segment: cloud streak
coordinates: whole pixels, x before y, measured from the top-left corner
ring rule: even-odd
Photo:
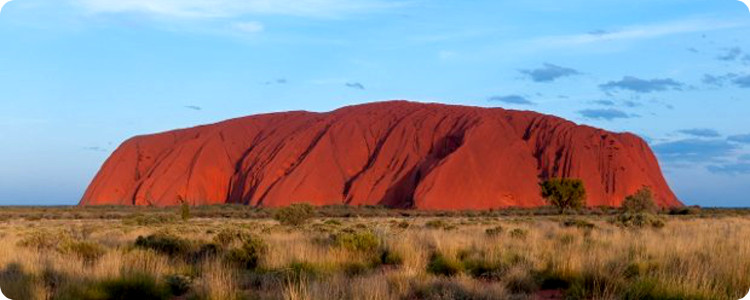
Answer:
[[[670,78],[662,79],[642,79],[631,76],[624,76],[621,80],[608,82],[604,84],[598,85],[601,89],[606,91],[618,89],[631,91],[639,93],[647,93],[681,89],[685,85]]]
[[[350,88],[362,90],[366,90],[365,89],[364,85],[358,82],[347,82],[349,83],[345,83],[345,86]]]
[[[541,68],[527,70],[527,69],[522,70],[518,71],[523,74],[528,75],[533,81],[538,82],[550,82],[555,80],[559,78],[577,75],[581,74],[580,72],[574,69],[560,66],[548,63],[544,63],[544,64]]]
[[[698,137],[719,137],[721,136],[717,131],[713,129],[703,128],[696,128],[692,129],[688,129],[680,130],[677,132],[684,134],[693,136]]]
[[[303,17],[328,18],[342,17],[347,15],[380,11],[405,5],[401,2],[377,0],[240,0],[69,0],[91,13],[139,13],[176,18],[231,18],[246,15],[279,15]]]
[[[595,119],[611,121],[611,120],[620,119],[631,118],[632,116],[620,110],[614,109],[608,108],[610,109],[587,109],[577,112],[584,117],[590,119]]]
[[[494,96],[489,98],[488,101],[499,102],[508,103],[506,104],[528,105],[535,105],[535,103],[522,96],[518,95],[509,95],[505,96]]]
[[[679,34],[710,31],[744,26],[742,23],[729,22],[716,20],[704,19],[689,19],[664,23],[632,26],[613,31],[598,30],[583,34],[564,35],[550,36],[538,38],[532,41],[532,44],[542,47],[551,47],[582,46],[595,43],[647,39]]]
[[[739,147],[724,140],[687,139],[684,140],[680,140],[658,144],[653,146],[653,150],[658,154],[661,159],[672,162],[706,162],[715,161],[729,156]]]

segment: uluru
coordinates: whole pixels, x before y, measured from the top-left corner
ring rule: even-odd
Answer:
[[[266,207],[274,207],[303,202],[319,205],[382,205],[387,207],[432,210],[463,210],[545,206],[539,190],[539,182],[549,178],[580,178],[585,184],[588,206],[619,206],[625,197],[644,187],[650,188],[658,205],[662,207],[682,206],[665,181],[656,158],[645,141],[632,133],[615,133],[574,123],[558,117],[527,111],[399,101],[387,101],[350,106],[324,113],[297,111],[254,115],[197,127],[135,137],[124,142],[105,162],[80,201],[80,205],[135,205],[168,206],[186,202],[193,205],[234,203]]]

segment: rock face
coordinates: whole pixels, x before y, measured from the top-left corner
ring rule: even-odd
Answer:
[[[646,185],[653,190],[658,206],[682,206],[665,182],[656,159],[645,142],[633,134],[615,133],[576,124],[556,117],[531,112],[500,109],[390,101],[346,107],[328,113],[291,112],[256,115],[203,126],[132,138],[122,144],[105,163],[88,188],[80,205],[175,205],[184,200],[193,205],[231,203],[274,207],[303,201],[318,205],[385,205],[391,207],[435,210],[484,209],[508,207],[531,207],[544,205],[538,186],[540,180],[553,177],[574,177],[584,180],[588,206],[604,205],[618,206],[626,196]]]

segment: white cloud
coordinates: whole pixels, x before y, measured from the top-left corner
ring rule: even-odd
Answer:
[[[264,26],[262,23],[258,22],[239,22],[234,24],[234,27],[240,31],[247,33],[256,33],[261,32],[264,30]]]
[[[399,1],[373,0],[69,0],[92,13],[140,13],[181,18],[230,18],[245,15],[283,15],[309,17],[340,17],[346,15],[379,11],[404,5]]]
[[[531,45],[537,45],[543,47],[552,47],[579,46],[602,42],[647,39],[685,33],[704,32],[722,29],[740,27],[744,24],[723,21],[694,19],[666,23],[634,26],[626,27],[620,30],[614,31],[607,31],[599,30],[585,34],[580,34],[549,36],[537,38],[530,41]]]
[[[13,0],[0,0],[0,14],[2,11],[2,9],[5,5],[6,4],[11,1]]]

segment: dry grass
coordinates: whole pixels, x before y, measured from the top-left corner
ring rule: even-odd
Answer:
[[[596,226],[592,229],[562,226],[559,217],[443,217],[439,219],[445,226],[424,226],[435,217],[393,217],[316,219],[301,227],[282,226],[270,219],[217,219],[197,218],[189,221],[142,225],[116,220],[33,220],[11,219],[0,223],[0,286],[11,299],[109,299],[111,290],[144,290],[144,281],[154,282],[151,295],[140,299],[533,299],[543,294],[570,299],[738,299],[750,288],[750,219],[742,216],[717,218],[686,218],[668,217],[664,228],[624,229],[607,222],[606,217],[586,216],[586,220]],[[244,245],[239,239],[213,252],[198,252],[201,247],[211,244],[215,235],[226,228],[236,229],[266,244],[259,266],[250,269],[227,261],[225,253]],[[134,246],[135,238],[156,233],[176,236],[190,243],[192,252],[172,255]],[[367,249],[343,246],[332,235],[366,232],[377,237],[377,246]],[[435,252],[460,269],[457,274],[448,277],[427,271]],[[167,277],[179,274],[190,279],[188,292],[183,296],[170,295]],[[91,246],[62,251],[64,243],[71,241],[99,245],[104,251],[101,256],[74,252],[89,251]],[[502,227],[501,233],[487,234],[486,229]],[[383,253],[389,253],[394,262],[384,263]]]

